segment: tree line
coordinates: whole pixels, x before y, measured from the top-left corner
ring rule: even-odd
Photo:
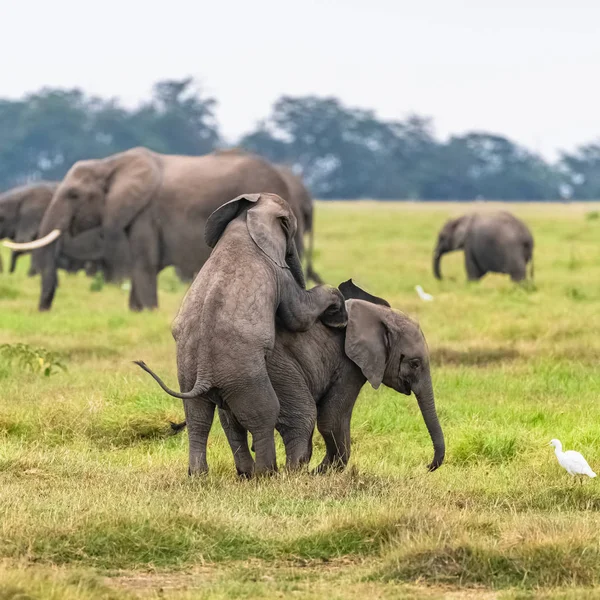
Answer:
[[[270,114],[235,144],[275,162],[288,164],[304,177],[314,196],[323,199],[375,198],[382,199],[449,200],[499,199],[504,200],[553,200],[564,198],[587,200],[600,198],[600,141],[583,145],[571,153],[563,152],[557,162],[550,163],[537,154],[501,135],[479,132],[455,135],[444,141],[435,136],[431,119],[415,115],[396,121],[381,120],[373,111],[347,107],[338,98],[309,96],[301,97],[282,96],[273,106]],[[93,97],[78,89],[69,90],[46,88],[16,100],[0,98],[0,190],[40,179],[59,180],[76,160],[103,157],[136,146],[145,146],[161,153],[199,155],[226,146],[215,115],[218,100],[205,94],[191,77],[181,80],[167,80],[156,83],[148,100],[133,108],[125,108],[118,100]]]

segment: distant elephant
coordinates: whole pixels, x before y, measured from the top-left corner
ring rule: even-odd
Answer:
[[[302,257],[304,250],[304,234],[309,234],[309,246],[306,252],[306,277],[318,283],[323,283],[322,279],[314,270],[312,262],[314,247],[314,233],[313,222],[314,204],[311,196],[300,177],[293,172],[289,167],[282,165],[277,165],[277,169],[285,180],[291,195],[288,200],[298,221],[298,231],[296,239],[296,243],[300,257]]]
[[[56,190],[60,182],[41,181],[35,183],[14,188],[0,194],[0,239],[8,239],[18,243],[31,242],[37,238],[41,222]],[[76,272],[86,267],[84,263],[64,254],[64,251],[57,259],[59,268],[72,272]],[[12,249],[10,269],[10,273],[15,272],[17,259],[27,252]],[[29,272],[30,276],[36,273],[32,265]]]
[[[289,191],[288,195],[283,198],[288,201],[297,220],[298,225],[295,243],[300,257],[306,256],[306,278],[318,284],[324,283],[322,279],[315,271],[312,264],[314,243],[313,216],[313,200],[300,177],[295,174],[287,165],[274,165],[285,181]],[[239,155],[253,156],[251,152],[239,147],[233,147],[213,151],[217,155]],[[304,236],[309,233],[309,247],[305,254]]]
[[[391,309],[387,301],[369,294],[349,280],[338,287],[346,299],[348,322],[346,329],[332,329],[317,322],[305,333],[292,333],[279,323],[274,350],[267,358],[267,371],[281,406],[276,428],[282,436],[286,450],[288,468],[293,469],[309,462],[312,454],[312,438],[315,422],[325,441],[326,454],[316,471],[345,469],[350,456],[350,425],[353,408],[360,391],[367,380],[377,389],[381,383],[403,394],[409,395],[414,392],[434,447],[434,457],[428,468],[433,471],[442,465],[445,454],[444,436],[436,413],[427,345],[419,326],[404,314]],[[253,462],[248,449],[246,428],[238,422],[234,414],[223,407],[219,409],[219,416],[233,452],[238,472],[243,474]],[[185,427],[184,423],[172,424],[175,432]]]
[[[525,224],[508,212],[500,211],[489,213],[473,213],[447,221],[439,234],[437,244],[434,250],[433,269],[436,278],[441,279],[440,264],[441,258],[445,253],[464,248],[467,275],[469,280],[478,280],[488,272],[508,273],[513,281],[520,281],[526,278],[527,263],[531,262],[531,276],[533,280],[533,252],[534,242],[531,232]]]
[[[48,310],[51,306],[57,285],[56,266],[57,247],[66,231],[76,237],[86,233],[85,247],[94,249],[78,255],[81,260],[102,260],[107,281],[117,281],[126,277],[131,279],[129,306],[132,310],[152,309],[157,306],[157,275],[163,268],[174,264],[179,276],[191,281],[211,253],[202,235],[208,218],[214,210],[232,198],[244,193],[273,192],[285,198],[288,194],[287,185],[275,168],[259,157],[242,154],[213,154],[197,157],[158,154],[145,148],[135,148],[103,159],[76,162],[69,171],[57,190],[41,224],[40,238],[33,245],[46,245],[33,253],[34,266],[43,274],[39,310]],[[33,244],[24,244],[16,249],[31,250]]]
[[[173,335],[176,341],[178,374],[181,393],[173,392],[142,362],[137,363],[154,377],[168,394],[183,399],[189,435],[189,474],[207,472],[206,445],[214,414],[215,405],[225,406],[252,435],[257,460],[240,464],[240,474],[250,477],[254,472],[267,473],[277,470],[274,433],[279,411],[279,401],[269,379],[266,362],[275,344],[275,316],[289,331],[306,331],[319,318],[332,327],[345,327],[347,319],[343,295],[335,288],[320,286],[305,291],[302,269],[295,246],[296,220],[288,203],[275,194],[245,194],[220,207],[208,219],[205,231],[207,245],[215,248],[192,284],[173,323]]]

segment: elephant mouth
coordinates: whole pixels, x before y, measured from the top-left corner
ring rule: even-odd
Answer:
[[[396,389],[398,392],[408,396],[410,396],[412,391],[411,386],[409,381],[403,378],[399,378],[398,383],[398,385]]]

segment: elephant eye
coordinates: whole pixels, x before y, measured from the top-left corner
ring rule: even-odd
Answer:
[[[67,194],[66,194],[69,199],[73,199],[74,200],[78,198],[78,194],[76,190],[72,189],[71,189],[67,191]]]
[[[418,369],[420,366],[420,360],[418,359],[412,359],[409,361],[409,365],[411,369]]]

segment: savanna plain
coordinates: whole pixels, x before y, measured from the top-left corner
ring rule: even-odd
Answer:
[[[0,343],[29,345],[26,349],[0,352],[0,600],[95,598],[453,598],[598,597],[600,580],[600,478],[576,484],[559,466],[548,443],[553,436],[582,453],[600,473],[600,204],[515,204],[507,207],[529,224],[535,238],[535,284],[519,286],[500,275],[487,275],[479,284],[467,283],[460,252],[446,256],[441,264],[445,279],[438,283],[432,276],[431,257],[437,233],[446,219],[472,209],[490,210],[491,204],[337,202],[317,204],[316,267],[327,282],[336,285],[348,277],[419,321],[429,344],[437,406],[447,445],[446,463],[433,474],[425,470],[433,451],[415,399],[382,387],[376,391],[366,385],[357,402],[352,423],[352,456],[347,472],[322,476],[285,473],[264,480],[238,481],[228,445],[217,421],[209,441],[209,476],[187,478],[187,434],[171,435],[168,422],[182,419],[183,409],[130,361],[142,358],[175,387],[175,347],[169,328],[186,288],[169,268],[160,277],[160,310],[138,314],[127,311],[127,291],[79,275],[62,275],[53,310],[44,314],[37,313],[38,279],[26,277],[26,259],[15,275],[0,274]],[[435,296],[434,302],[421,302],[413,288],[418,283]],[[316,434],[313,465],[323,456],[324,446]]]

